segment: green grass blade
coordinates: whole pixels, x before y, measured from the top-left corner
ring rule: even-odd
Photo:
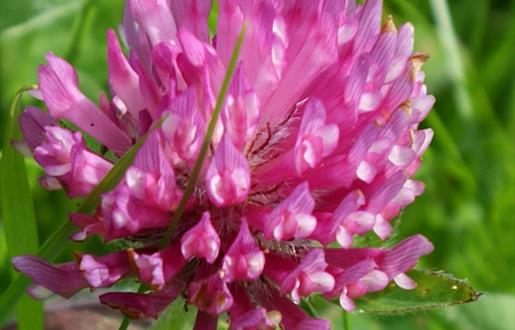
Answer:
[[[222,108],[224,104],[226,95],[236,67],[244,37],[246,29],[246,26],[244,22],[232,53],[224,79],[219,93],[217,99],[203,142],[201,149],[193,168],[185,190],[178,207],[174,214],[160,246],[163,247],[169,244],[176,226],[182,215],[187,203],[193,192],[204,161],[210,146],[212,137]]]
[[[215,35],[216,31],[217,22],[219,7],[218,2],[219,1],[215,0],[212,2],[212,6],[208,19],[208,24],[210,36],[212,37]]]
[[[454,29],[448,5],[446,0],[431,0],[430,3],[436,22],[437,32],[443,48],[446,54],[447,66],[450,77],[453,81],[455,89],[455,99],[458,110],[463,119],[468,120],[472,119],[472,101],[471,96],[466,87],[465,66],[463,62],[457,35]]]
[[[477,300],[480,295],[477,291],[466,282],[443,273],[424,270],[413,270],[407,274],[417,282],[417,287],[412,290],[404,290],[392,283],[383,292],[371,293],[355,300],[357,309],[369,314],[384,315],[394,315],[424,311],[446,307],[458,304],[468,303]]]
[[[105,177],[85,199],[77,212],[80,213],[88,213],[95,209],[99,203],[101,194],[111,190],[118,184],[123,177],[127,169],[132,163],[138,151],[151,133],[163,123],[163,118],[153,126],[123,157],[119,159]],[[57,258],[67,246],[69,242],[68,238],[75,228],[70,221],[65,220],[41,247],[37,255],[51,262]],[[28,279],[22,276],[18,276],[10,285],[6,291],[2,296],[0,302],[0,324],[3,324],[9,316],[12,310],[30,283]]]
[[[29,184],[27,178],[24,157],[13,148],[10,142],[19,136],[18,117],[17,107],[23,92],[31,88],[30,86],[21,88],[16,95],[10,107],[7,120],[7,124],[4,139],[2,158],[0,164],[0,192],[1,214],[5,232],[9,259],[17,255],[37,253],[38,248],[38,238],[36,218]],[[24,295],[17,307],[17,328],[21,330],[32,330],[43,329],[43,304]]]
[[[65,57],[71,64],[75,63],[78,56],[82,38],[83,38],[87,24],[86,23],[93,18],[95,9],[93,0],[87,0],[83,5],[77,20],[71,41],[67,52]]]
[[[219,93],[217,99],[203,142],[201,149],[193,168],[185,190],[178,207],[171,220],[170,225],[167,229],[163,239],[160,243],[160,247],[163,247],[169,244],[178,221],[179,221],[188,201],[192,194],[201,169],[211,143],[212,136],[225,100],[226,95],[236,67],[244,37],[246,29],[246,26],[244,22],[232,53],[228,67]],[[119,330],[126,330],[128,327],[130,322],[129,318],[125,317],[119,327]]]
[[[80,11],[81,7],[82,1],[78,0],[63,2],[63,4],[51,6],[46,10],[37,13],[29,19],[13,26],[9,26],[9,27],[0,32],[0,39],[4,44],[15,39],[24,37],[35,31],[43,28],[64,17],[71,16]]]

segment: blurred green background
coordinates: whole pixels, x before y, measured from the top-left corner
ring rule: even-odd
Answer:
[[[423,124],[435,130],[435,137],[417,176],[426,183],[426,193],[404,211],[399,229],[401,238],[414,233],[424,233],[435,245],[437,250],[430,256],[424,258],[422,266],[436,270],[442,269],[460,278],[467,278],[483,295],[478,302],[441,311],[398,317],[380,318],[363,315],[350,315],[351,329],[515,329],[515,45],[515,0],[385,0],[385,14],[392,14],[397,25],[410,20],[416,27],[416,50],[431,54],[425,69],[429,91],[437,97],[436,107]],[[71,0],[0,0],[0,129],[4,130],[6,110],[17,89],[23,84],[36,82],[37,66],[44,62],[44,54],[50,50],[73,61],[79,73],[82,88],[88,96],[97,99],[100,90],[107,91],[106,62],[106,29],[118,27],[123,5],[123,0],[99,0],[93,1]],[[27,161],[39,228],[41,243],[75,206],[62,193],[45,191],[36,183],[41,170],[31,161]],[[3,228],[0,220],[0,293],[9,283],[10,269]],[[324,312],[332,318],[334,329],[340,329],[341,313],[336,309],[329,309]],[[85,248],[75,244],[62,259],[70,259],[70,251]],[[94,248],[93,240],[86,248]]]

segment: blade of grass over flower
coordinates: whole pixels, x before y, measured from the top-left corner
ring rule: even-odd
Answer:
[[[163,247],[169,244],[176,226],[181,217],[186,205],[194,190],[194,188],[211,143],[212,136],[225,100],[226,95],[236,67],[244,37],[246,29],[246,24],[244,23],[241,30],[232,53],[230,60],[223,82],[222,86],[218,95],[214,110],[211,117],[203,142],[200,152],[192,170],[186,187],[183,196],[180,201],[179,205],[172,218],[171,223],[166,232],[160,246]]]
[[[167,229],[163,239],[160,243],[160,247],[163,247],[169,244],[176,227],[177,223],[180,219],[187,203],[192,194],[201,169],[211,143],[212,136],[225,100],[226,95],[235,70],[241,47],[244,37],[246,29],[246,24],[244,23],[241,30],[235,45],[220,91],[218,95],[216,104],[207,129],[200,152],[193,168],[185,190],[178,207],[173,216],[170,225]],[[130,321],[127,317],[125,317],[119,327],[119,330],[123,330],[127,329]]]
[[[84,200],[78,210],[77,213],[88,213],[95,209],[99,203],[101,194],[111,190],[118,184],[123,177],[127,169],[132,163],[138,151],[152,132],[161,125],[165,118],[164,117],[152,126],[123,157],[118,160],[106,176]],[[45,242],[41,247],[37,255],[51,262],[55,260],[62,252],[66,247],[69,241],[68,238],[75,228],[70,221],[65,220],[58,228]],[[10,285],[1,298],[0,303],[0,324],[4,323],[9,316],[12,310],[31,282],[26,278],[22,276],[18,276]]]
[[[19,136],[18,117],[18,104],[24,92],[35,88],[35,86],[24,86],[17,93],[9,109],[0,165],[0,187],[1,213],[7,244],[9,259],[17,255],[37,253],[38,247],[38,238],[36,218],[30,189],[26,173],[24,157],[15,150],[10,142]],[[21,330],[35,330],[43,328],[43,304],[24,296],[20,301],[17,307],[17,328]]]

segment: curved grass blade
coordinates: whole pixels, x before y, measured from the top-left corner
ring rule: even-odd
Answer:
[[[425,270],[412,270],[408,275],[417,282],[417,287],[412,290],[404,290],[392,283],[384,291],[375,293],[368,294],[355,300],[357,311],[378,315],[394,315],[424,311],[448,307],[453,305],[469,303],[478,299],[481,294],[474,289],[470,284],[465,281],[457,279],[450,275],[442,272],[437,272]]]
[[[227,70],[219,93],[217,99],[214,110],[211,117],[200,151],[189,178],[187,185],[178,207],[173,216],[169,226],[160,245],[162,247],[169,244],[176,226],[182,215],[187,203],[193,192],[204,161],[207,155],[213,134],[222,108],[224,104],[226,95],[236,67],[244,37],[246,29],[246,24],[244,22],[233,50]]]
[[[9,109],[0,165],[0,190],[1,214],[5,232],[9,259],[19,254],[32,254],[37,252],[39,243],[38,242],[37,225],[30,187],[27,177],[24,157],[15,150],[9,141],[19,137],[18,116],[18,104],[23,93],[34,88],[36,86],[24,86],[17,93]],[[17,327],[21,330],[43,329],[43,304],[24,295],[17,307]]]
[[[466,87],[465,66],[462,59],[462,55],[459,48],[458,38],[455,31],[451,17],[448,4],[446,0],[431,0],[429,2],[434,13],[437,27],[437,32],[442,43],[442,46],[445,51],[448,69],[455,88],[455,96],[457,105],[457,109],[462,118],[468,121],[472,118],[472,99],[470,94]]]
[[[80,213],[88,213],[94,210],[98,206],[101,194],[111,190],[118,184],[123,177],[127,169],[132,163],[138,151],[152,132],[161,125],[165,118],[163,117],[160,121],[156,122],[150,130],[142,137],[137,142],[124,156],[117,161],[113,167],[103,179],[95,188],[84,200],[77,212]],[[58,228],[45,242],[41,247],[37,255],[51,262],[57,258],[66,247],[69,241],[68,236],[72,233],[75,228],[70,221],[65,220]],[[19,275],[10,285],[1,297],[0,304],[0,324],[3,324],[9,316],[12,310],[31,282],[25,277]]]

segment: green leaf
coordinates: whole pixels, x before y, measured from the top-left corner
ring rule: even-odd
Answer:
[[[19,136],[18,117],[17,107],[23,92],[32,88],[30,85],[22,88],[16,95],[9,109],[8,118],[4,139],[3,150],[0,166],[0,192],[1,212],[7,244],[9,259],[17,255],[37,253],[38,248],[38,239],[36,218],[30,188],[27,178],[24,157],[15,150],[10,142]],[[43,329],[43,304],[24,296],[18,305],[17,311],[18,329],[24,330]]]
[[[446,313],[446,317],[451,321],[460,325],[460,328],[470,330],[512,330],[515,323],[515,313],[512,312],[515,310],[515,296],[506,294],[495,294],[486,293],[477,303],[461,306],[458,308],[449,309]]]
[[[465,281],[454,278],[450,275],[439,272],[424,270],[413,270],[407,274],[417,282],[417,287],[412,290],[405,290],[400,288],[393,283],[388,286],[384,291],[368,294],[355,300],[357,310],[372,314],[381,315],[392,315],[424,311],[472,302],[478,299],[480,295],[476,290]]]
[[[152,132],[163,123],[164,117],[158,122],[156,122],[152,128],[121,158],[115,164],[105,177],[85,199],[77,212],[80,213],[88,213],[94,210],[98,206],[101,194],[111,190],[119,183],[128,167],[131,165],[138,151]],[[68,238],[75,228],[70,221],[65,220],[59,227],[47,240],[42,246],[37,255],[51,262],[57,258],[67,246],[69,242]],[[12,310],[30,283],[28,279],[22,276],[18,276],[10,285],[6,291],[2,296],[0,302],[0,324],[4,323],[9,316]]]
[[[171,329],[176,330],[182,330],[193,329],[196,314],[196,310],[193,306],[189,305],[187,311],[184,307],[185,301],[182,299],[178,298],[162,313],[157,321],[152,325],[151,330],[167,330]]]

